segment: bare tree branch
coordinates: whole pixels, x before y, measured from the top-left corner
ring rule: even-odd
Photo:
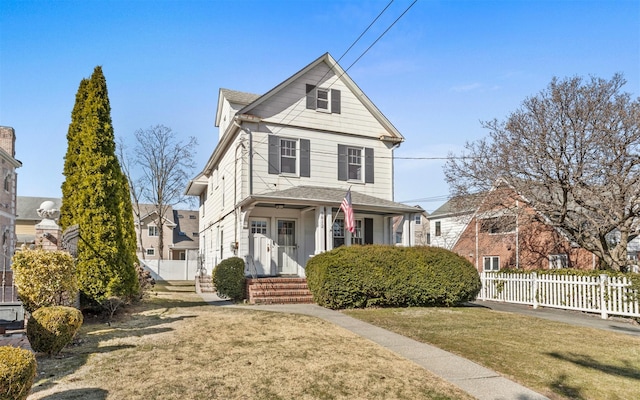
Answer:
[[[621,74],[616,74],[609,80],[592,77],[588,80],[578,77],[563,79],[554,78],[546,89],[535,96],[525,99],[521,106],[504,121],[493,120],[482,123],[489,131],[488,138],[466,144],[464,158],[451,155],[443,170],[454,196],[489,190],[498,177],[503,178],[537,210],[548,218],[548,222],[572,240],[598,256],[611,268],[624,269],[628,263],[626,248],[629,240],[638,235],[640,216],[640,101],[621,91],[625,81]]]

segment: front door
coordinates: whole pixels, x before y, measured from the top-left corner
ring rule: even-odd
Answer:
[[[298,273],[297,268],[298,264],[297,259],[297,250],[295,222],[294,220],[277,220],[277,258],[277,272],[281,275],[295,275]]]
[[[257,219],[257,218],[250,221],[251,226],[250,229],[250,239],[249,243],[250,247],[250,253],[253,265],[249,265],[250,273],[255,274],[258,276],[267,276],[272,275],[271,266],[271,241],[268,235],[269,224],[267,219]]]

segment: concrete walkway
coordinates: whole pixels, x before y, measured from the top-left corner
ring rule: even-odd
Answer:
[[[227,301],[222,300],[214,294],[202,294],[203,299],[213,305],[265,311],[282,312],[308,315],[323,319],[335,324],[374,342],[405,358],[414,362],[429,371],[460,388],[480,400],[541,400],[547,398],[525,387],[507,379],[495,372],[471,361],[427,344],[422,343],[348,316],[342,313],[324,308],[314,304],[270,305],[234,305]]]

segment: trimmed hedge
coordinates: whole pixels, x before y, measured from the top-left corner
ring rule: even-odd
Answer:
[[[458,255],[445,249],[433,247],[402,247],[378,245],[342,247],[317,255],[310,259],[306,267],[307,282],[316,302],[320,305],[331,309],[360,308],[376,306],[385,307],[430,306],[453,306],[475,299],[481,288],[481,282],[477,271],[470,262]]]
[[[9,346],[2,346],[0,349],[0,400],[24,400],[28,397],[36,375],[37,367],[36,359],[34,355],[31,351]]]
[[[212,279],[218,294],[236,301],[242,300],[246,297],[245,292],[245,284],[246,280],[244,272],[245,265],[243,260],[237,256],[222,260],[214,269]]]
[[[15,281],[19,297],[26,311],[32,312],[41,307],[59,305],[73,305],[78,294],[75,263],[71,255],[64,251],[48,251],[41,249],[24,249],[15,253],[12,259],[12,266],[15,276]]]
[[[49,356],[57,354],[68,344],[73,340],[73,338],[83,323],[83,317],[81,312],[75,308],[63,306],[53,306],[51,307],[44,307],[33,312],[27,323],[26,331],[27,337],[33,350],[37,352],[49,354]]]

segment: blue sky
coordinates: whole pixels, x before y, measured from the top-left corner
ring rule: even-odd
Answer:
[[[327,51],[338,59],[390,1],[188,1],[0,1],[0,124],[16,128],[16,157],[23,162],[18,179],[18,195],[60,197],[67,128],[80,79],[90,76],[95,66],[100,64],[107,79],[115,134],[129,140],[136,130],[163,123],[183,137],[194,136],[200,141],[196,161],[201,169],[217,143],[218,132],[213,123],[219,87],[261,94],[269,90]],[[435,159],[460,152],[465,143],[487,135],[479,121],[504,118],[526,99],[544,89],[553,77],[596,76],[607,78],[620,71],[628,81],[624,89],[637,98],[640,94],[640,1],[439,1],[419,0],[347,73],[407,139],[394,155],[413,158],[395,161],[395,200],[418,204],[430,212],[441,205],[449,191],[442,174],[443,161]],[[339,62],[346,69],[409,7],[414,0],[396,0],[363,38]]]

